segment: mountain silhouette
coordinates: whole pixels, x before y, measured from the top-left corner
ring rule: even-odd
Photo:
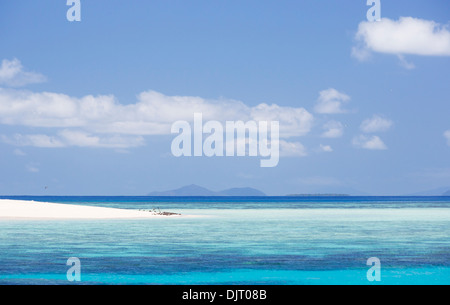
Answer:
[[[152,192],[147,195],[152,196],[210,196],[267,196],[264,193],[256,189],[248,187],[240,188],[232,188],[221,191],[216,192],[200,186],[194,184],[182,187],[177,189],[165,191],[157,192]]]

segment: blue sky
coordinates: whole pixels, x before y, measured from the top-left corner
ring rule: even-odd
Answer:
[[[81,22],[68,22],[66,0],[8,1],[0,3],[0,195],[144,195],[152,191],[171,189],[194,183],[216,190],[246,186],[255,187],[271,195],[298,193],[332,192],[379,195],[401,195],[450,185],[450,4],[446,1],[381,1],[381,22],[368,23],[366,0],[326,1],[154,1],[81,0]],[[260,168],[258,158],[176,158],[171,155],[170,123],[184,117],[196,106],[205,111],[212,109],[207,117],[214,120],[250,118],[255,111],[281,118],[281,123],[292,136],[286,137],[279,165],[274,168]]]

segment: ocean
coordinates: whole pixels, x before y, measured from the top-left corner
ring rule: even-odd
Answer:
[[[275,285],[354,284],[361,285],[394,284],[450,284],[450,197],[55,197],[13,196],[1,198],[132,209],[155,209],[200,217],[129,220],[13,221],[0,220],[0,284],[69,284],[67,259],[74,257],[80,259],[80,284],[254,284]],[[380,281],[369,281],[368,272],[372,265],[367,264],[368,259],[374,257],[380,260]]]

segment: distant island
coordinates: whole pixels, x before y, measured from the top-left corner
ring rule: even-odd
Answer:
[[[228,189],[221,191],[212,191],[206,188],[193,184],[194,185],[185,186],[178,189],[159,192],[152,192],[147,195],[152,196],[168,197],[175,196],[193,197],[200,196],[198,197],[218,196],[227,196],[236,197],[240,196],[245,197],[260,197],[267,196],[266,194],[256,189],[248,187],[240,188],[234,188]]]
[[[193,184],[176,189],[164,191],[155,191],[148,194],[148,196],[163,197],[227,197],[225,196],[234,197],[266,197],[267,195],[262,191],[250,187],[232,188],[220,191],[213,191],[198,185]],[[361,196],[365,196],[365,194],[341,193],[300,193],[296,194],[289,194],[284,197],[340,197]],[[450,192],[449,188],[439,188],[437,189],[405,195],[404,196],[450,196]]]

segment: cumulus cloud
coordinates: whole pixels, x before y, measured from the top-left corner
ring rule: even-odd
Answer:
[[[195,113],[203,113],[203,120],[217,120],[221,121],[230,120],[253,120],[257,121],[266,120],[276,120],[280,122],[281,137],[301,136],[307,134],[312,127],[313,115],[303,108],[284,107],[277,105],[260,104],[254,107],[250,107],[238,101],[230,100],[211,101],[199,97],[179,96],[166,96],[153,90],[139,94],[137,103],[125,105],[118,103],[113,96],[86,96],[79,99],[62,94],[45,92],[41,93],[14,90],[0,89],[0,123],[10,125],[18,125],[34,127],[76,128],[83,128],[100,133],[112,133],[136,135],[155,135],[170,134],[172,123],[178,120],[192,121]]]
[[[304,157],[308,155],[307,152],[306,147],[305,149],[304,145],[299,142],[289,142],[284,140],[280,140],[279,142],[280,152],[280,156],[285,157]]]
[[[361,148],[371,150],[385,150],[388,148],[378,136],[373,136],[369,137],[364,135],[360,135],[360,136],[354,138],[353,141],[353,145],[359,148]]]
[[[371,118],[367,119],[363,121],[360,127],[361,130],[365,133],[370,133],[383,132],[387,131],[392,127],[393,123],[391,120],[382,117],[378,115],[375,115]]]
[[[450,130],[448,130],[444,133],[444,137],[447,139],[447,143],[450,147]]]
[[[228,121],[247,121],[251,120],[260,121],[280,121],[280,138],[286,138],[302,136],[310,132],[313,124],[314,116],[303,108],[284,107],[274,104],[260,104],[252,108],[237,100],[209,100],[198,97],[184,96],[169,96],[153,91],[144,92],[138,95],[137,102],[133,104],[120,104],[112,95],[94,96],[90,95],[78,98],[59,93],[45,92],[38,93],[21,90],[0,88],[0,124],[30,127],[38,127],[56,130],[56,135],[41,134],[25,135],[17,135],[10,137],[2,136],[3,141],[10,143],[16,143],[23,146],[54,147],[78,146],[85,147],[108,147],[121,148],[142,146],[143,136],[156,135],[171,135],[171,127],[174,122],[181,120],[192,122],[194,117],[194,113],[202,113],[204,122],[209,120]]]
[[[311,129],[314,118],[313,115],[303,108],[283,107],[275,104],[269,105],[265,104],[261,104],[249,109],[249,116],[251,120],[260,121],[280,121],[280,137],[286,138],[306,135]]]
[[[337,138],[342,137],[344,129],[343,125],[341,122],[335,121],[328,121],[323,127],[324,131],[325,130],[322,135],[322,137],[327,138]]]
[[[349,96],[336,90],[336,89],[331,88],[320,92],[319,97],[317,101],[314,109],[317,113],[322,114],[334,114],[345,113],[346,111],[342,108],[344,103],[348,102],[351,98]]]
[[[403,56],[404,55],[439,56],[450,56],[450,32],[448,27],[437,23],[433,21],[409,17],[401,17],[398,21],[385,18],[378,22],[369,22],[365,21],[360,23],[355,37],[357,44],[352,50],[352,55],[359,60],[366,60],[372,52],[388,54],[393,54],[399,56],[400,64],[408,69],[414,69],[414,64],[407,62]]]
[[[0,85],[4,85],[14,87],[20,87],[29,84],[45,82],[46,81],[46,77],[42,75],[37,73],[24,71],[24,69],[20,61],[17,59],[10,60],[4,59],[0,67]]]

